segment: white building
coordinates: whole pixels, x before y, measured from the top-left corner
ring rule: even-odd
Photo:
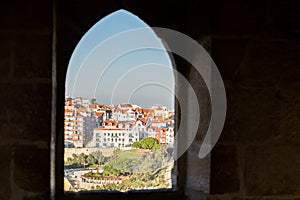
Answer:
[[[131,146],[134,142],[139,140],[139,134],[137,133],[132,132],[132,130],[126,130],[126,128],[96,128],[94,129],[93,140],[93,146],[96,147],[107,148],[124,147]]]
[[[169,124],[170,120],[154,119],[152,120],[151,121],[151,126],[154,126],[160,128],[167,128],[168,126],[168,122]]]
[[[135,112],[130,109],[126,110],[122,110],[118,109],[119,110],[115,110],[115,112],[113,114],[114,119],[121,122],[126,121],[134,121],[136,120],[136,116]]]
[[[173,127],[169,127],[166,132],[166,144],[168,144],[173,145],[174,143],[174,128]]]
[[[147,131],[146,126],[144,126],[142,122],[138,120],[135,124],[132,130],[132,132],[136,134],[136,132],[139,136],[139,140],[140,140],[144,138],[148,137],[148,135]]]
[[[169,117],[169,113],[167,107],[161,106],[157,107],[154,107],[152,108],[154,112],[154,117],[159,118],[165,119]]]
[[[87,109],[89,107],[90,101],[89,99],[85,98],[83,98],[82,101],[82,106],[86,107]]]

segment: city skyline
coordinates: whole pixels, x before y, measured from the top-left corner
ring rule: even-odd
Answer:
[[[163,104],[154,104],[150,106],[143,106],[137,103],[131,102],[125,102],[113,104],[107,104],[98,100],[97,98],[91,97],[93,98],[89,97],[82,97],[78,96],[74,97],[69,96],[65,96],[65,98],[69,98],[73,99],[80,98],[84,100],[88,100],[90,101],[94,99],[95,99],[95,104],[101,104],[107,106],[113,106],[125,104],[129,104],[140,107],[141,108],[150,109],[154,107],[165,107],[169,110],[174,110],[174,106],[170,107],[167,106]]]
[[[134,190],[172,189],[176,180],[172,174],[174,164],[174,158],[173,154],[174,142],[175,112],[164,106],[157,106],[149,109],[132,104],[121,104],[109,106],[107,105],[96,103],[93,99],[78,97],[76,98],[65,98],[64,115],[64,187],[65,191],[88,191],[92,190],[101,191],[110,191],[115,190],[123,192]]]
[[[136,132],[136,141],[146,137],[158,137],[157,133],[161,134],[160,131],[172,131],[168,135],[173,134],[175,110],[161,105],[154,106],[150,108],[146,108],[133,104],[124,104],[108,105],[96,103],[94,99],[86,99],[79,97],[75,98],[67,97],[65,100],[65,121],[64,119],[65,127],[65,140],[73,143],[75,147],[96,147],[96,142],[91,143],[91,139],[96,137],[95,131],[104,128],[105,131],[108,127],[111,131],[116,130],[119,134],[121,130],[127,135],[132,131]],[[130,145],[131,141],[127,138],[122,145]],[[161,142],[165,144],[165,141]],[[121,143],[117,144],[121,146]]]

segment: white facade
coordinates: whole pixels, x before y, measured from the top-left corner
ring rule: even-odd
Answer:
[[[136,119],[136,117],[135,112],[134,112],[130,109],[128,110],[122,110],[114,112],[113,115],[114,119],[121,122],[126,121],[135,121]]]
[[[167,108],[163,106],[159,107],[153,107],[154,115],[154,117],[162,117],[160,118],[165,119],[169,117],[169,113]]]
[[[89,99],[82,99],[82,106],[86,107],[87,109],[89,107],[90,101]]]
[[[130,130],[126,130],[125,128],[109,128],[111,129],[105,128],[96,128],[94,129],[93,140],[93,147],[110,148],[131,146],[133,142],[138,141],[139,139],[139,135]]]
[[[167,131],[166,132],[166,143],[169,144],[173,145],[174,143],[174,128],[169,127]]]
[[[83,117],[81,116],[75,116],[75,110],[73,111],[65,109],[64,129],[64,139],[66,142],[73,143],[74,145],[74,147],[78,147],[79,148],[83,147],[84,135],[83,136],[84,130],[84,124]]]
[[[134,131],[132,132],[136,134],[137,132],[139,136],[139,140],[143,139],[144,138],[148,137],[146,125],[145,127],[141,121],[137,121],[134,126],[132,130]]]
[[[165,120],[157,120],[155,119],[151,121],[151,126],[154,126],[160,128],[166,128],[168,126],[168,122]]]

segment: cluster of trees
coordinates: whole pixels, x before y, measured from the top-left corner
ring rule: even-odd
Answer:
[[[137,173],[146,172],[154,172],[162,168],[167,164],[169,159],[170,159],[170,155],[165,153],[165,149],[164,148],[160,148],[159,150],[152,153],[143,155],[142,161],[139,166],[138,168],[135,168],[135,172]]]
[[[96,190],[113,190],[126,191],[132,189],[142,189],[146,187],[154,187],[163,188],[165,185],[165,170],[167,165],[169,165],[173,158],[171,152],[167,152],[167,147],[163,145],[157,147],[159,144],[155,138],[146,138],[137,143],[142,146],[138,148],[149,149],[158,149],[146,154],[140,154],[130,151],[121,151],[119,148],[114,151],[112,156],[108,157],[103,156],[102,151],[97,151],[85,156],[84,153],[77,155],[73,153],[72,158],[68,158],[67,164],[72,168],[77,167],[96,165],[101,165],[103,168],[103,172],[89,172],[84,175],[87,177],[92,177],[98,179],[107,176],[128,176],[129,180],[123,180],[121,184],[108,184],[94,188]]]
[[[101,178],[103,177],[103,174],[99,172],[93,172],[91,171],[86,173],[82,176],[86,177]]]
[[[160,171],[154,174],[149,172],[134,174],[127,180],[123,180],[122,183],[118,184],[111,183],[100,186],[98,185],[95,187],[90,188],[93,190],[114,190],[125,191],[137,189],[141,189],[149,187],[154,187],[161,188],[165,187],[165,181],[164,177],[165,173],[165,170],[160,170]]]
[[[126,175],[130,176],[130,179],[124,181],[119,185],[115,184],[111,184],[105,185],[97,189],[110,190],[118,190],[125,191],[131,189],[141,189],[147,187],[156,187],[161,188],[165,186],[165,181],[164,177],[166,172],[166,166],[169,165],[172,159],[172,155],[168,152],[166,147],[162,146],[158,150],[148,154],[143,155],[135,159],[126,157],[122,157],[122,155],[116,157],[105,164],[103,174],[105,176],[115,176]]]
[[[109,158],[104,156],[101,151],[97,151],[87,155],[83,153],[79,154],[72,154],[72,157],[67,158],[66,165],[74,168],[75,167],[84,167],[92,165],[103,165],[107,162]]]
[[[112,160],[106,163],[103,169],[103,174],[108,176],[113,175],[117,176],[124,175],[132,174],[134,167],[140,164],[140,161],[136,159],[132,159],[123,157],[120,157],[120,158]]]
[[[159,142],[156,138],[148,137],[149,138],[145,138],[139,141],[134,142],[132,145],[132,147],[136,148],[154,150],[159,148],[160,147]]]

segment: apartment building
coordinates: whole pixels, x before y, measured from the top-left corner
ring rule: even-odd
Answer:
[[[138,132],[135,132],[131,129],[112,127],[110,128],[96,128],[94,129],[93,140],[93,146],[96,147],[106,148],[121,147],[126,147],[131,146],[134,142],[139,140],[139,136]]]

